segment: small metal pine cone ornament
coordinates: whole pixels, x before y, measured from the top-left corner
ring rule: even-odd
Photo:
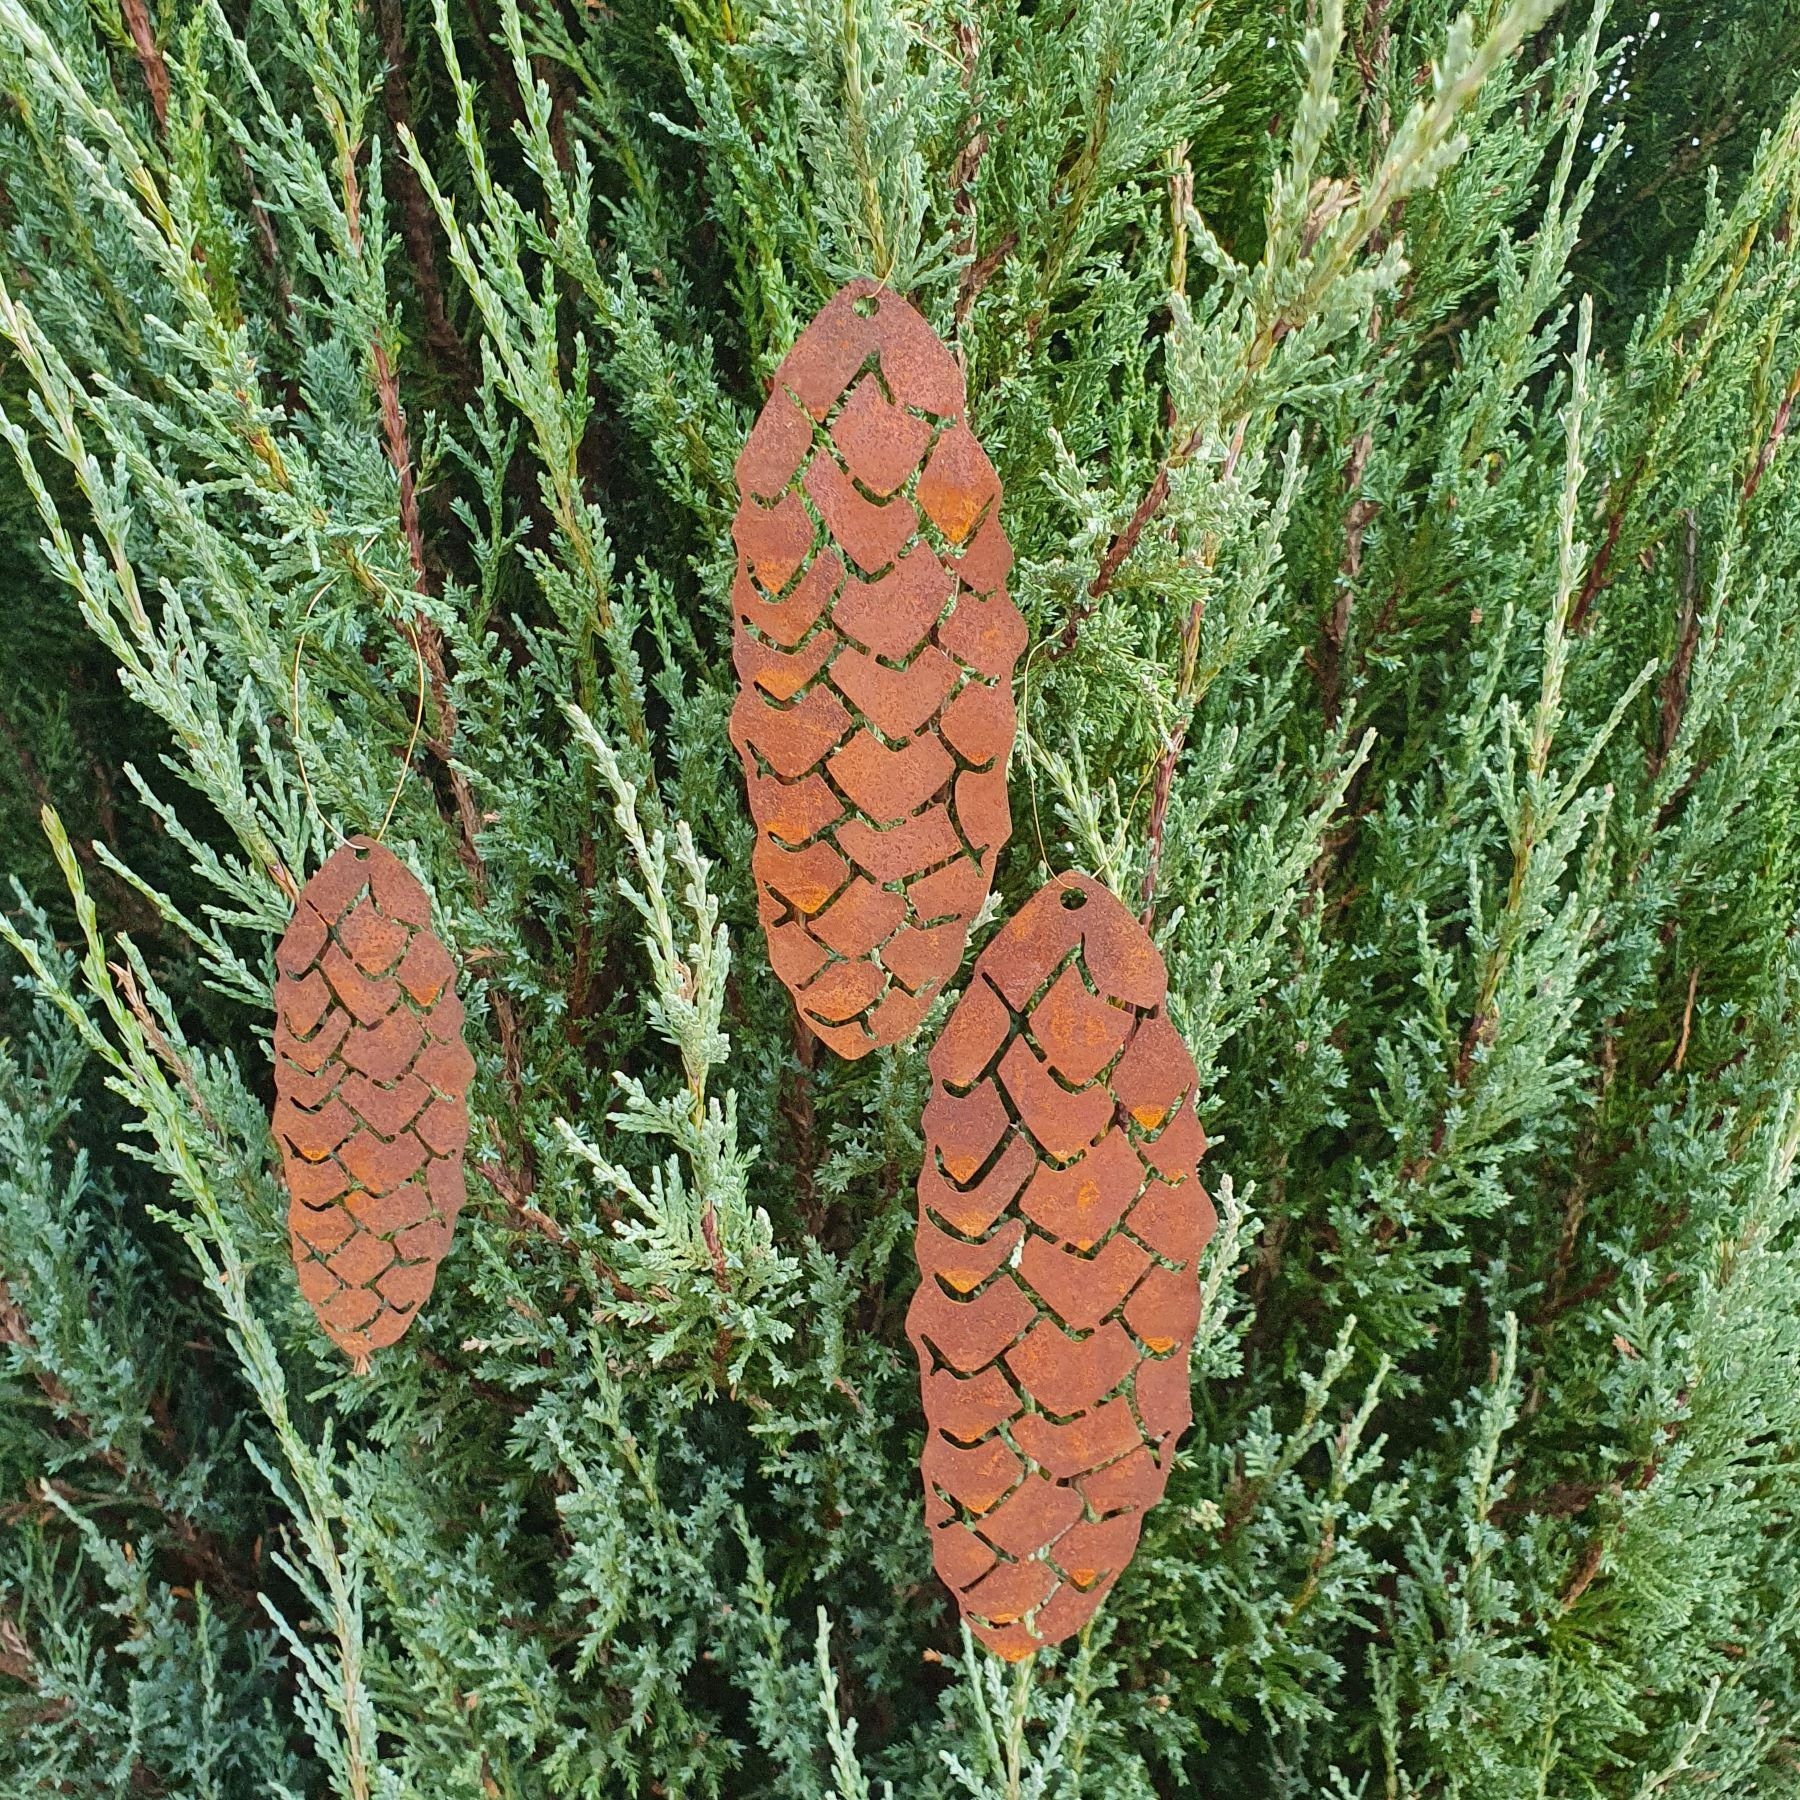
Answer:
[[[849,1059],[908,1037],[958,966],[1011,824],[1005,773],[1016,724],[1010,681],[1026,632],[1005,585],[1013,554],[999,519],[1001,483],[966,420],[964,382],[954,357],[907,301],[871,280],[845,286],[805,329],[782,364],[737,464],[734,661],[741,687],[729,730],[744,767],[757,838],[752,863],[771,963],[813,1033]]]
[[[1090,1618],[1134,1552],[1145,1513],[1163,1495],[1178,1438],[1190,1423],[1189,1356],[1199,1312],[1198,1258],[1217,1221],[1196,1169],[1206,1145],[1196,1117],[1195,1065],[1165,1013],[1166,968],[1143,927],[1108,890],[1083,874],[1055,876],[994,937],[932,1050],[916,1245],[922,1280],[909,1313],[928,1427],[921,1467],[935,1565],[976,1637],[1010,1661],[1069,1636]]]
[[[454,989],[455,964],[430,927],[430,901],[424,887],[389,850],[360,836],[339,847],[305,886],[277,952],[274,1129],[288,1186],[290,1243],[300,1289],[331,1339],[362,1369],[370,1353],[399,1339],[430,1293],[465,1195],[464,1154],[469,1128],[466,1097],[475,1066],[463,1040],[464,1008]]]

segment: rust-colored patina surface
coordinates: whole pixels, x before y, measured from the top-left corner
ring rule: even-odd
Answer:
[[[274,1127],[289,1191],[290,1242],[300,1288],[332,1340],[361,1367],[371,1352],[402,1336],[430,1293],[465,1195],[464,1154],[469,1128],[466,1098],[474,1067],[463,1037],[464,1009],[454,990],[455,963],[430,928],[430,901],[421,884],[391,852],[361,837],[342,845],[306,885],[277,952]]]
[[[1101,884],[1075,873],[1050,880],[991,941],[928,1059],[934,1085],[924,1114],[917,1245],[922,1281],[909,1314],[928,1424],[922,1471],[935,1565],[977,1637],[1010,1660],[1071,1635],[1090,1618],[1135,1550],[1145,1512],[1162,1496],[1178,1438],[1191,1421],[1188,1360],[1199,1311],[1197,1260],[1217,1221],[1196,1169],[1206,1145],[1197,1120],[1194,1062],[1165,1014],[1166,971],[1139,921]]]
[[[734,663],[741,683],[730,734],[742,758],[757,835],[752,862],[771,962],[814,1034],[850,1059],[908,1036],[956,969],[1011,824],[1005,773],[1016,725],[1010,681],[1026,632],[1005,585],[1013,554],[1000,521],[1001,482],[966,421],[964,383],[956,361],[915,309],[894,293],[868,280],[848,284],[818,313],[782,364],[737,465]]]

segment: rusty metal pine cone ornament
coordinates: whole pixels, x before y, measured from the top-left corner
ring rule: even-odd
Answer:
[[[1005,773],[1016,725],[1010,678],[1025,641],[1024,621],[1005,591],[1012,553],[999,519],[1001,482],[967,422],[961,369],[919,313],[890,289],[859,279],[828,301],[785,358],[737,464],[734,659],[741,687],[729,730],[743,763],[757,836],[752,863],[771,963],[813,1033],[849,1059],[908,1037],[958,966],[1011,824]]]
[[[1189,1052],[1165,1015],[1166,968],[1143,927],[1106,888],[1082,874],[1050,880],[991,940],[931,1053],[916,1245],[922,1280],[909,1313],[928,1427],[921,1468],[935,1565],[977,1638],[1010,1660],[1071,1635],[1090,1618],[1135,1550],[1145,1512],[1162,1497],[1179,1436],[1190,1423],[1189,1356],[1200,1308],[1197,1260],[1217,1221],[1196,1169],[1206,1145],[1196,1117],[1196,1072]]]
[[[463,1039],[464,1009],[454,989],[455,964],[430,927],[430,901],[423,886],[390,851],[360,836],[338,848],[305,886],[277,952],[274,1129],[289,1193],[290,1245],[300,1288],[328,1335],[361,1368],[372,1351],[399,1339],[429,1295],[465,1196],[466,1096],[475,1067]]]

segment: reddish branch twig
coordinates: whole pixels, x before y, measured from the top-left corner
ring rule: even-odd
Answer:
[[[1660,685],[1658,735],[1648,760],[1648,775],[1653,784],[1658,778],[1679,734],[1687,703],[1691,668],[1698,641],[1698,524],[1696,514],[1690,509],[1685,513],[1686,527],[1681,597],[1678,615],[1675,653]]]
[[[1800,400],[1800,367],[1798,365],[1775,415],[1771,428],[1754,465],[1744,484],[1742,498],[1746,504],[1752,500],[1769,469],[1789,429],[1795,404]]]
[[[1318,677],[1322,712],[1328,726],[1337,725],[1341,702],[1343,656],[1348,642],[1357,579],[1362,565],[1363,542],[1368,527],[1379,511],[1379,505],[1363,496],[1360,490],[1373,443],[1372,432],[1365,430],[1354,443],[1343,474],[1344,488],[1351,498],[1345,519],[1345,547],[1339,566],[1339,580],[1331,612],[1325,625],[1319,656]]]
[[[121,0],[122,19],[133,44],[159,130],[166,130],[171,86],[168,71],[144,0]]]
[[[1057,642],[1048,652],[1052,660],[1074,649],[1080,629],[1112,586],[1121,567],[1133,552],[1151,519],[1159,512],[1167,497],[1170,485],[1172,459],[1165,459],[1125,527],[1112,539],[1102,557],[1096,574],[1088,586],[1084,602],[1072,611]]]

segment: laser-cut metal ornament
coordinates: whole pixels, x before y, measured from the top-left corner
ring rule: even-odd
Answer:
[[[744,767],[757,838],[752,861],[770,960],[812,1032],[849,1059],[908,1037],[957,967],[1011,825],[1005,773],[1016,726],[1010,679],[1027,634],[1005,586],[1013,555],[999,518],[1001,482],[967,422],[964,384],[956,360],[909,303],[871,280],[845,286],[805,329],[782,364],[737,464],[734,661],[741,687],[729,730]]]
[[[464,1008],[454,988],[455,962],[430,927],[431,907],[424,887],[389,850],[360,836],[341,845],[305,886],[277,952],[274,1128],[289,1192],[290,1245],[301,1291],[332,1340],[363,1369],[370,1353],[399,1339],[429,1295],[465,1196],[464,1154],[469,1128],[466,1098],[474,1067],[463,1038]]]
[[[1091,1617],[1135,1550],[1145,1512],[1162,1497],[1178,1439],[1191,1421],[1188,1361],[1199,1312],[1198,1258],[1217,1221],[1196,1169],[1206,1147],[1196,1114],[1196,1073],[1189,1051],[1165,1016],[1166,968],[1143,927],[1106,888],[1083,874],[1055,876],[995,935],[931,1052],[916,1244],[922,1279],[909,1313],[928,1427],[921,1467],[935,1565],[976,1637],[1011,1661],[1073,1634]]]

